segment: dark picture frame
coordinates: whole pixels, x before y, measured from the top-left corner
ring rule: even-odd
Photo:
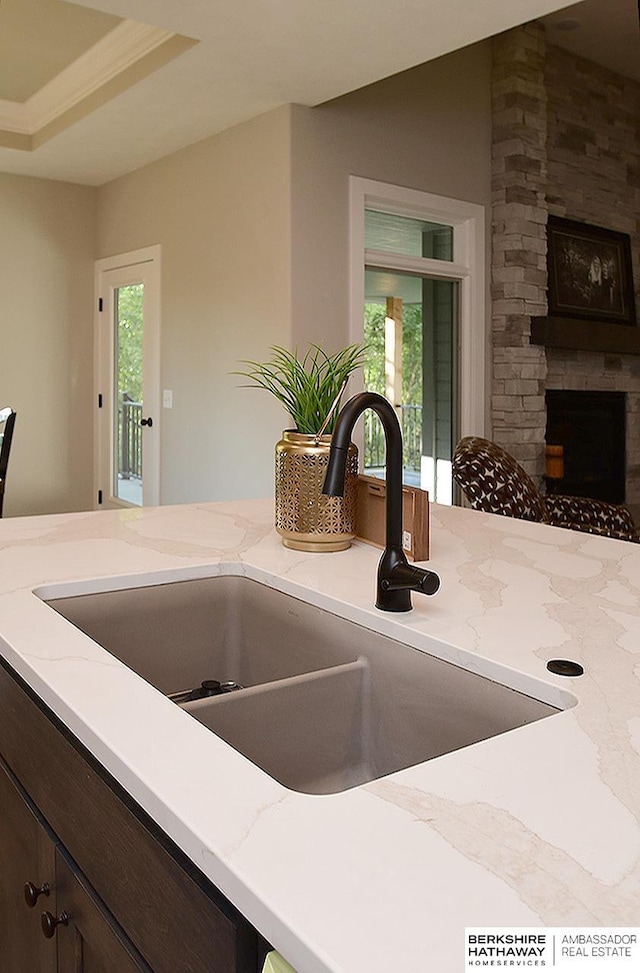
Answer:
[[[633,326],[637,324],[634,292],[630,237],[626,234],[576,221],[550,216],[547,224],[548,316],[577,318]]]

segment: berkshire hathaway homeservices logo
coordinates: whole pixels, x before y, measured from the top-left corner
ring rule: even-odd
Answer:
[[[558,969],[569,973],[629,973],[640,970],[640,928],[615,927],[607,928],[492,928],[466,928],[465,965],[467,970],[483,969],[510,970],[544,968]]]

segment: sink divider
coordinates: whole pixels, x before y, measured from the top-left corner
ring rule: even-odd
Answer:
[[[272,694],[277,688],[286,689],[287,687],[321,682],[325,683],[333,677],[345,675],[352,673],[364,676],[369,670],[369,663],[363,656],[354,661],[276,680],[208,697],[179,703],[180,708],[195,716],[199,710],[214,706],[218,707],[232,705],[242,699],[260,696],[266,693]]]

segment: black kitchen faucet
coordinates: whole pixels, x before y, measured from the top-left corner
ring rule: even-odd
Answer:
[[[381,419],[386,439],[386,546],[378,566],[377,581],[376,607],[382,611],[403,612],[412,610],[411,590],[433,595],[440,587],[440,579],[436,573],[409,564],[402,547],[402,434],[395,410],[384,396],[371,392],[362,392],[352,397],[344,406],[338,416],[331,442],[329,463],[322,492],[334,496],[343,496],[347,455],[354,425],[361,414],[368,408],[373,409]]]

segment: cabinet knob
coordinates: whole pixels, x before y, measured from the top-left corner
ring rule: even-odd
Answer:
[[[152,417],[147,417],[149,418],[143,418],[139,421],[141,426],[145,426],[152,427],[153,425],[153,421]]]
[[[41,916],[41,926],[43,934],[46,938],[51,938],[55,935],[56,929],[58,925],[67,925],[69,920],[69,916],[64,910],[59,917],[54,917],[50,912],[46,911]]]
[[[24,887],[24,897],[27,905],[31,908],[35,907],[38,899],[40,895],[48,896],[50,892],[50,888],[47,882],[37,888],[32,882],[27,882]]]

